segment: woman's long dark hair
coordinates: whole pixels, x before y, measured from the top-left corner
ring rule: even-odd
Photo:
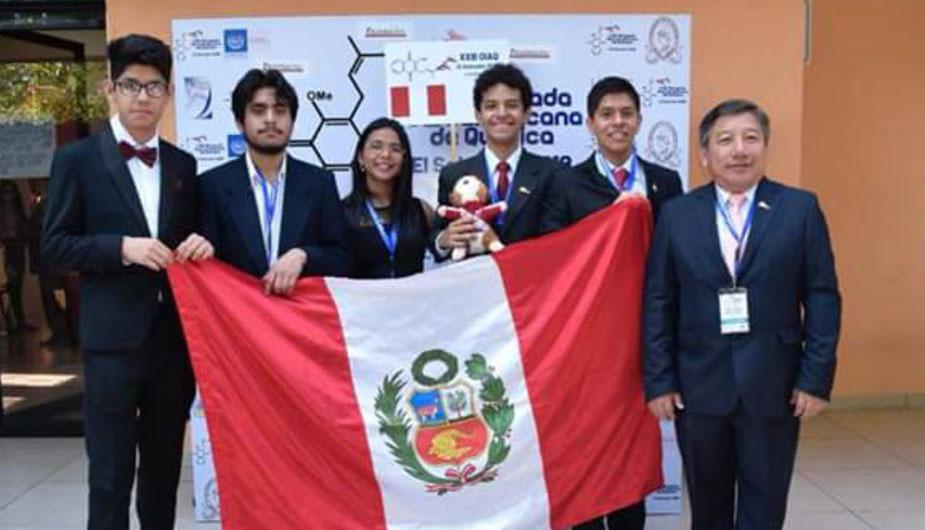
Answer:
[[[397,223],[403,228],[417,222],[414,215],[412,188],[412,156],[410,142],[406,132],[400,123],[390,118],[381,117],[368,124],[359,137],[351,164],[352,174],[352,191],[345,201],[349,209],[365,212],[364,203],[370,196],[366,180],[366,174],[361,169],[359,157],[370,135],[377,130],[387,128],[395,131],[398,136],[400,144],[404,151],[399,171],[392,189],[392,198],[390,206],[390,211],[392,222]]]

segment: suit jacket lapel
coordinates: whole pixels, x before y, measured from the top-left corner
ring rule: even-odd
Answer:
[[[701,188],[697,191],[700,201],[699,215],[702,228],[700,232],[706,235],[705,255],[709,265],[708,270],[715,270],[720,274],[721,284],[728,285],[732,284],[732,279],[723,256],[716,219],[716,192],[714,183]]]
[[[174,157],[174,152],[168,148],[165,150],[165,143],[161,140],[159,151],[161,180],[158,222],[158,233],[160,238],[164,239],[169,232],[171,217],[174,211],[175,195],[180,191],[180,187],[182,183],[178,171],[178,166]]]
[[[102,159],[115,186],[129,207],[133,218],[144,235],[150,237],[150,233],[137,190],[127,165],[117,145],[110,125],[107,123],[100,133],[100,149]]]
[[[755,205],[755,210],[750,231],[747,238],[745,252],[742,258],[741,270],[744,275],[755,256],[758,247],[769,225],[777,210],[777,191],[768,182],[766,178],[762,178],[757,187],[754,199]]]
[[[248,255],[259,273],[263,274],[268,268],[259,215],[257,209],[253,191],[244,156],[240,156],[233,164],[232,169],[225,183],[225,191],[230,195],[234,220],[246,248]]]
[[[301,172],[290,156],[287,161],[287,172],[283,197],[283,204],[280,233],[279,250],[282,253],[296,246],[299,240],[301,229],[306,226],[306,218],[309,213],[307,204],[299,200],[307,194],[308,179],[310,175]]]
[[[531,199],[531,194],[535,192],[536,174],[539,169],[536,164],[535,157],[526,151],[522,151],[521,157],[510,185],[511,186],[510,199],[508,205],[508,209],[504,216],[504,220],[502,230],[504,234],[508,233],[517,215],[522,211],[524,206],[528,200],[540,200],[539,198]],[[528,191],[525,193],[521,193],[521,188]]]
[[[651,203],[657,202],[661,197],[664,192],[663,188],[658,184],[659,177],[657,168],[642,159],[637,157],[639,165],[645,174],[646,180],[647,195]]]

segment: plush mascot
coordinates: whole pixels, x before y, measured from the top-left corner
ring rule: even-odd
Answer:
[[[489,230],[488,224],[507,209],[507,205],[505,201],[487,204],[489,196],[487,188],[483,181],[476,176],[466,175],[461,177],[456,181],[450,194],[450,205],[440,205],[437,210],[437,214],[446,220],[451,221],[461,218],[475,218],[477,227],[480,231],[479,235],[470,240],[468,247],[454,247],[451,253],[451,260],[460,261],[469,256],[487,252],[497,252],[505,247],[493,230]]]

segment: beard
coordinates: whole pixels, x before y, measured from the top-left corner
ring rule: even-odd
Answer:
[[[265,155],[275,155],[284,151],[288,145],[288,138],[287,138],[279,143],[261,143],[259,142],[249,134],[245,133],[244,135],[247,145],[256,152]]]

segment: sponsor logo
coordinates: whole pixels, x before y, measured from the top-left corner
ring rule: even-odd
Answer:
[[[640,98],[644,107],[649,107],[655,104],[684,104],[688,103],[689,93],[687,86],[679,84],[673,83],[670,77],[663,77],[659,78],[650,78],[648,82],[642,86],[640,93]]]
[[[399,39],[407,37],[407,33],[401,28],[376,28],[368,27],[364,35],[365,37],[370,39],[381,38],[397,38]]]
[[[221,142],[210,141],[206,135],[198,135],[184,138],[181,143],[181,147],[192,154],[201,162],[220,162],[225,159],[226,145]]]
[[[181,33],[180,36],[174,39],[173,50],[178,62],[182,62],[190,58],[198,58],[217,57],[221,55],[222,49],[222,40],[219,38],[207,36],[203,30],[194,30]]]
[[[243,134],[229,134],[227,137],[227,154],[229,158],[234,158],[243,155],[246,149],[246,142]]]
[[[674,125],[667,121],[659,121],[650,129],[647,140],[646,154],[648,158],[662,165],[677,169],[680,165],[679,139],[678,132]]]
[[[645,58],[646,62],[653,64],[660,62],[668,62],[674,64],[680,63],[682,59],[682,50],[679,27],[675,21],[668,17],[660,17],[652,23],[648,33],[648,41]]]
[[[204,504],[202,512],[202,517],[206,520],[218,520],[220,517],[220,511],[219,496],[216,479],[214,476],[208,480],[203,489],[202,499],[204,500]]]
[[[607,53],[620,53],[633,52],[637,51],[639,37],[634,33],[626,31],[618,24],[611,24],[609,25],[598,26],[597,30],[591,33],[590,38],[587,42],[589,46],[592,55],[597,56]]]
[[[541,61],[547,61],[553,59],[553,50],[551,47],[535,46],[521,46],[517,47],[512,47],[510,51],[510,59],[524,61],[524,60]]]
[[[443,495],[497,479],[501,466],[511,451],[511,428],[516,410],[508,398],[504,384],[482,354],[473,354],[464,361],[465,370],[461,371],[458,357],[444,350],[435,349],[423,352],[413,361],[410,372],[414,385],[409,388],[401,370],[385,377],[374,400],[381,434],[397,465],[415,480],[421,482],[427,492]],[[442,366],[442,372],[435,376],[427,367]]]
[[[209,120],[213,118],[212,103],[212,92],[211,83],[207,77],[190,76],[183,79],[183,87],[186,103],[185,108],[185,112],[188,117],[195,120]]]
[[[296,78],[308,76],[309,72],[308,64],[304,62],[294,61],[264,61],[259,64],[259,68],[263,70],[268,70],[272,69],[280,72],[288,78]]]
[[[247,53],[248,49],[248,44],[247,29],[226,29],[224,32],[224,50],[227,55],[242,55]]]

